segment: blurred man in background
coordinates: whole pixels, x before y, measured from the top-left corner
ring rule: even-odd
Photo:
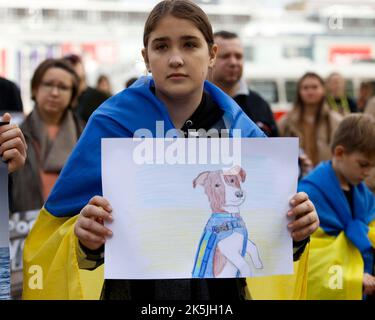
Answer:
[[[248,88],[244,79],[242,79],[244,63],[244,48],[237,34],[226,31],[219,31],[214,34],[214,38],[215,42],[218,46],[218,53],[215,64],[212,71],[212,82],[218,86],[235,100],[249,117],[252,120],[259,126],[268,137],[277,137],[279,134],[272,111],[268,103],[259,94]]]

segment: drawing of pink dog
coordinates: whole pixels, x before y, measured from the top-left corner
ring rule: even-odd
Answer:
[[[236,166],[227,171],[220,170],[214,171],[206,171],[201,173],[194,179],[193,184],[194,189],[197,185],[203,186],[212,210],[212,214],[206,225],[199,244],[192,274],[193,278],[220,278],[247,277],[251,276],[251,269],[245,259],[245,253],[249,255],[256,269],[262,269],[263,265],[259,255],[257,247],[253,242],[248,239],[248,234],[246,226],[240,214],[239,206],[245,201],[245,194],[240,185],[245,181],[246,173],[244,169],[239,166]]]

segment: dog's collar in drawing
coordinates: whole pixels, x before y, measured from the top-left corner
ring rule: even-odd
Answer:
[[[220,218],[225,219],[229,219],[219,224],[217,224],[211,227],[212,232],[216,233],[217,234],[223,232],[229,231],[238,228],[245,228],[245,224],[240,215],[233,216],[232,214],[228,213],[218,213],[212,215],[212,218],[216,219]]]
[[[238,213],[231,213],[225,212],[222,212],[218,213],[212,213],[212,216],[210,217],[219,218],[241,218],[240,214]]]

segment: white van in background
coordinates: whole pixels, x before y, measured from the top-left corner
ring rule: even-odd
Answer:
[[[276,120],[280,118],[285,113],[291,109],[296,96],[296,88],[298,80],[301,76],[307,72],[315,72],[325,79],[330,73],[335,72],[341,73],[346,80],[348,95],[357,100],[360,84],[368,81],[372,82],[375,91],[375,63],[355,63],[348,65],[333,65],[329,64],[321,65],[311,63],[299,62],[287,63],[276,65],[271,63],[268,65],[258,65],[249,63],[245,63],[244,76],[250,88],[257,92],[265,99],[269,102],[274,113]]]

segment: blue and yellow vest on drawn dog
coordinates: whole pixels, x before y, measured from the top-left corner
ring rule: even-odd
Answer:
[[[214,262],[215,250],[219,242],[235,232],[240,233],[243,237],[243,243],[242,245],[241,256],[244,257],[246,252],[246,246],[248,238],[247,230],[244,222],[241,217],[233,217],[232,214],[226,213],[213,213],[208,222],[200,241],[199,244],[192,274],[193,278],[211,278],[215,277],[213,272],[214,268]],[[237,278],[239,275],[239,271],[237,271]]]

